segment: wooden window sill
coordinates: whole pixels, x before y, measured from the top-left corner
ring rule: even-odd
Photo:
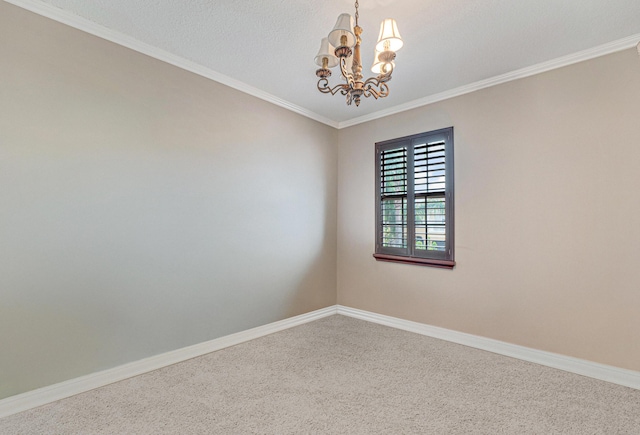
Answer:
[[[384,254],[373,254],[373,257],[378,261],[382,261],[402,263],[441,268],[448,269],[453,269],[455,265],[455,261],[431,259],[414,257],[410,257],[394,255]]]

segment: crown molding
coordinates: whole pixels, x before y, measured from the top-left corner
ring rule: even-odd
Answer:
[[[463,86],[415,100],[410,102],[338,123],[338,129],[345,128],[402,112],[452,98],[504,83],[542,73],[627,49],[634,47],[640,42],[640,33],[631,36],[558,58],[496,76]]]
[[[336,121],[263,91],[238,80],[217,72],[211,69],[140,41],[131,37],[37,0],[2,0],[6,2],[125,47],[220,83],[306,117],[337,129],[342,129],[438,102],[511,81],[527,77],[627,49],[636,46],[640,40],[640,33],[562,57],[527,67],[412,101],[341,122]]]
[[[150,45],[111,29],[53,6],[37,0],[3,0],[8,3],[98,37],[141,53],[193,73],[212,80],[291,111],[332,127],[338,128],[338,122],[330,119],[240,81],[212,70],[199,64]]]

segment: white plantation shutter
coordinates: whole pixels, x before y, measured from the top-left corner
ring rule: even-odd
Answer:
[[[433,265],[453,268],[453,128],[442,130],[384,142],[376,144],[376,177],[378,191],[376,205],[376,254],[405,257],[437,260]],[[374,255],[379,259],[390,259],[380,255]],[[391,261],[413,262],[408,260],[396,259]],[[429,263],[421,260],[421,264]]]

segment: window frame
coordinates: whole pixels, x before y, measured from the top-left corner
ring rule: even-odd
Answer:
[[[373,256],[376,260],[395,262],[451,269],[455,266],[454,255],[454,224],[455,220],[454,207],[454,166],[453,127],[442,129],[375,143],[375,177],[376,197],[375,204],[376,208],[375,217],[375,252]],[[432,143],[437,141],[443,141],[445,150],[445,188],[443,197],[445,198],[445,251],[415,250],[415,217],[415,179],[414,160],[415,148],[426,143]],[[405,147],[407,159],[406,164],[407,176],[406,199],[406,247],[382,247],[382,240],[382,169],[381,156],[384,151]],[[419,193],[418,197],[439,197],[439,194]]]

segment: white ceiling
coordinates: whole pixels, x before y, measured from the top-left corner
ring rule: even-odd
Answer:
[[[352,0],[293,1],[284,0],[7,0],[13,3],[45,4],[61,9],[60,13],[77,15],[99,25],[188,60],[265,92],[301,109],[342,124],[351,120],[383,110],[389,112],[398,106],[525,68],[623,39],[640,38],[640,0],[360,0],[360,24],[363,29],[363,63],[368,74],[380,21],[388,16],[396,19],[405,45],[398,55],[389,97],[381,100],[363,99],[360,107],[346,106],[343,95],[330,96],[317,91],[314,58],[321,40],[331,29],[341,12],[355,13]],[[338,71],[334,70],[331,84],[338,84]]]

